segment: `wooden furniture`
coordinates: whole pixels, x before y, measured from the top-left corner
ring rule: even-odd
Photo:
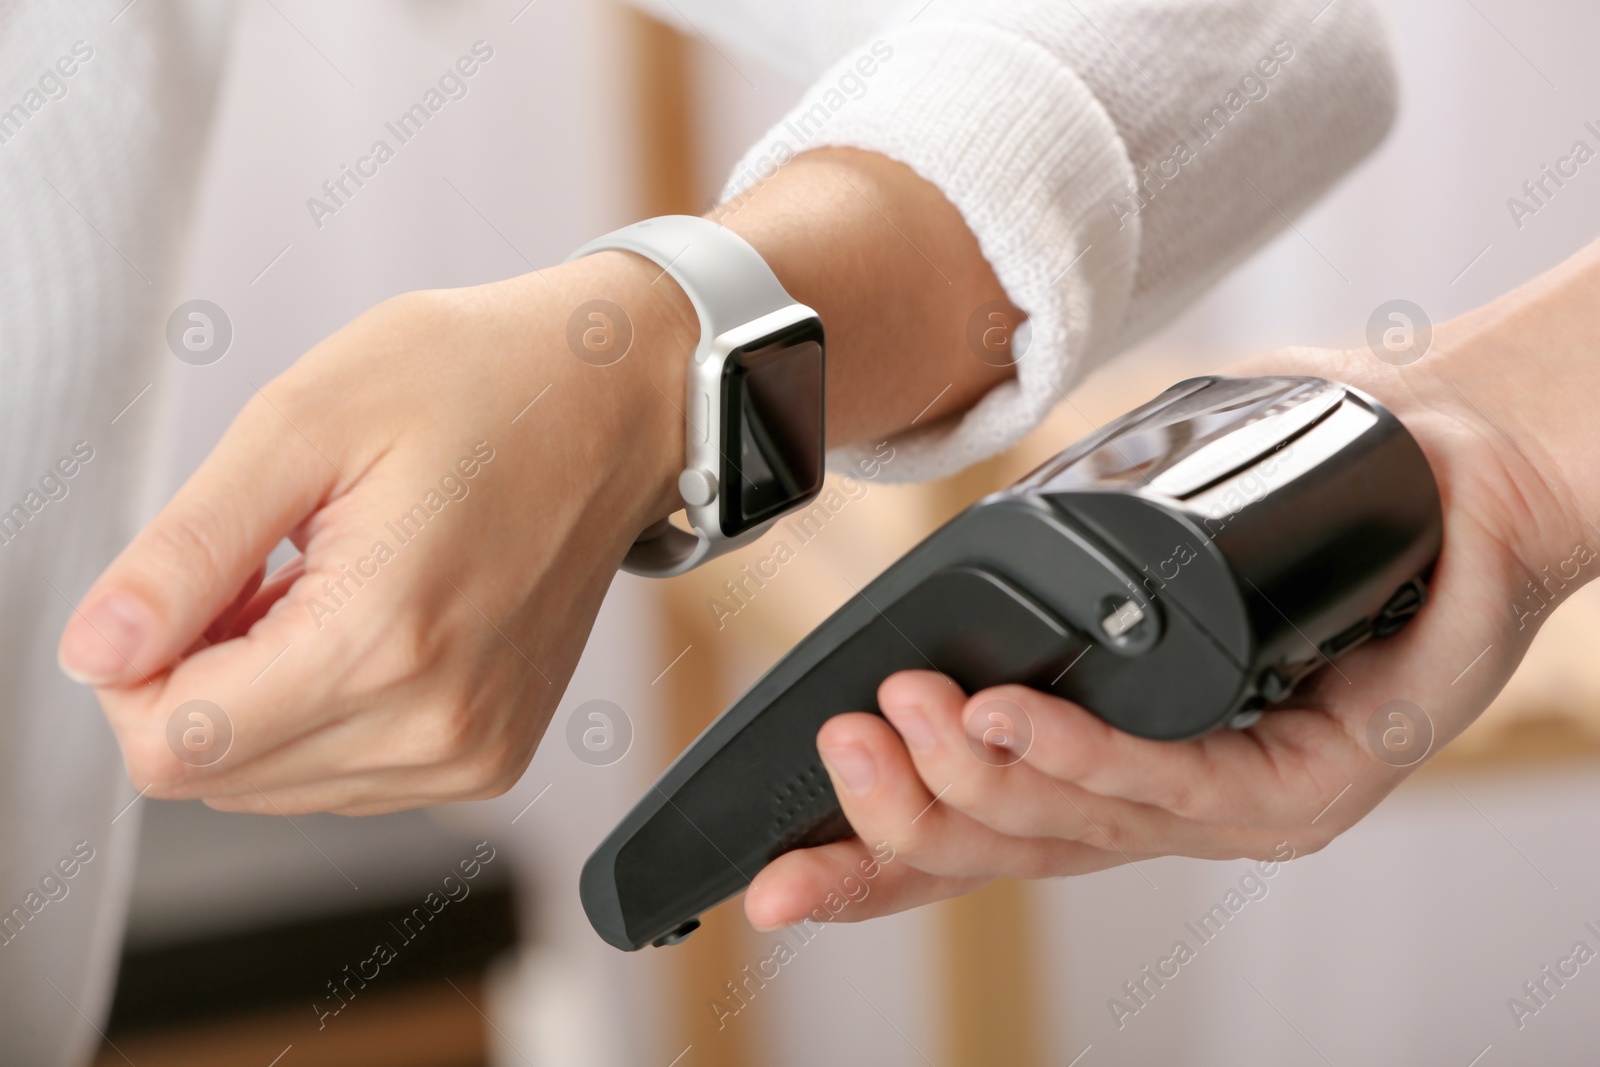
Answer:
[[[215,1067],[219,1064],[280,1064],[287,1067],[482,1067],[488,1062],[489,1038],[481,977],[474,975],[405,987],[393,992],[375,992],[319,1032],[315,1014],[305,1006],[286,1007],[133,1035],[111,1035],[115,1045],[102,1045],[93,1067],[124,1067],[128,1064],[159,1064],[163,1067]]]

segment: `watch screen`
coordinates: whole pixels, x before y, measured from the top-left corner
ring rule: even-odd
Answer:
[[[722,394],[723,421],[721,495],[721,520],[724,534],[733,537],[807,500],[820,490],[823,474],[824,432],[824,352],[821,324],[811,320],[733,352],[725,364]]]

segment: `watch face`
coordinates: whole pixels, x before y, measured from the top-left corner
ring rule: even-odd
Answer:
[[[732,351],[724,366],[722,386],[722,422],[721,523],[724,535],[733,537],[781,514],[818,493],[823,477],[824,427],[824,352],[822,324],[814,318]]]

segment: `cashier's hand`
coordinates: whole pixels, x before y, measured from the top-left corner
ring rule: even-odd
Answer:
[[[1015,685],[968,695],[934,672],[901,672],[882,683],[878,701],[888,720],[857,712],[825,723],[817,743],[857,838],[782,856],[757,876],[746,896],[747,916],[762,929],[813,917],[861,920],[965,892],[998,877],[1037,878],[1077,874],[1157,856],[1276,859],[1316,852],[1368,813],[1426,757],[1458,735],[1497,695],[1556,602],[1600,570],[1600,530],[1584,521],[1600,513],[1600,477],[1585,456],[1598,431],[1590,403],[1600,387],[1587,347],[1600,326],[1600,256],[1592,248],[1552,274],[1436,332],[1432,353],[1409,366],[1389,366],[1368,352],[1287,351],[1259,357],[1228,372],[1309,374],[1346,381],[1371,393],[1398,415],[1420,442],[1436,473],[1445,509],[1444,545],[1425,608],[1399,635],[1370,642],[1317,673],[1283,705],[1244,731],[1222,730],[1179,744],[1144,740],[1115,730],[1079,706]],[[849,874],[874,873],[871,891],[842,910],[824,905]]]

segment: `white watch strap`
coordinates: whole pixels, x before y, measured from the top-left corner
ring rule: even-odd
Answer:
[[[677,280],[689,297],[701,322],[701,338],[695,357],[701,358],[710,340],[729,329],[795,303],[777,279],[762,256],[740,236],[717,223],[700,217],[677,215],[646,220],[612,232],[586,244],[568,258],[573,259],[608,250],[629,251],[654,261]]]
[[[696,310],[701,330],[693,358],[697,365],[706,358],[713,340],[731,329],[796,304],[761,255],[740,236],[717,223],[694,216],[662,216],[633,224],[588,242],[569,257],[569,261],[604,251],[617,250],[632,252],[654,262],[679,283]],[[644,530],[629,551],[622,569],[645,576],[668,577],[687,572],[707,559],[759,537],[765,526],[731,539],[723,536],[718,528],[708,531],[698,524],[692,533],[663,520]]]

